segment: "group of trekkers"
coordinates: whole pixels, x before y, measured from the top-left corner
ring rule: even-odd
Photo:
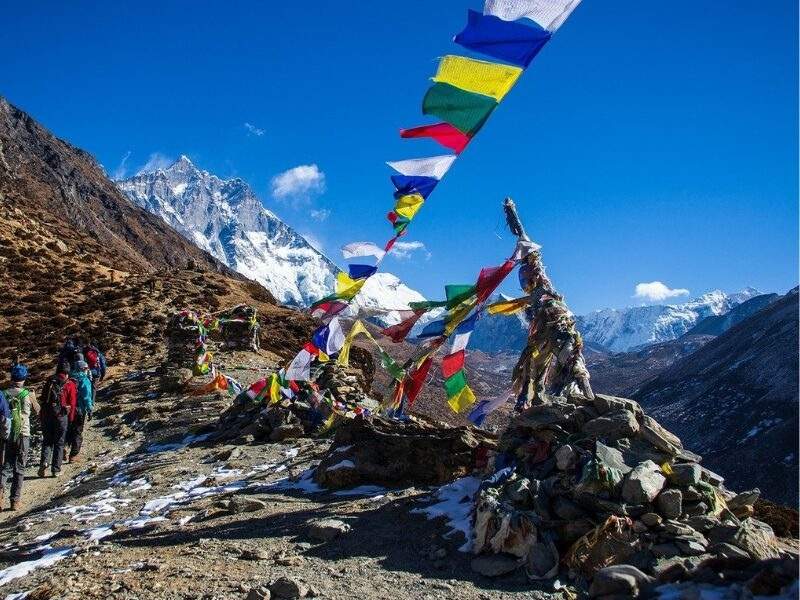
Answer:
[[[29,375],[28,367],[16,360],[10,370],[11,387],[0,391],[0,507],[3,508],[6,488],[10,481],[10,510],[17,510],[20,505],[24,476],[30,445],[31,415],[38,415],[41,427],[42,443],[38,474],[40,478],[47,476],[48,468],[53,478],[58,476],[64,462],[77,462],[80,458],[84,424],[91,419],[98,385],[106,375],[106,359],[94,343],[84,343],[79,337],[67,339],[59,354],[55,373],[46,381],[42,390],[41,401],[37,401],[36,394],[26,385]]]

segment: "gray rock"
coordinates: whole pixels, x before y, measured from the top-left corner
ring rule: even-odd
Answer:
[[[699,555],[705,553],[706,549],[703,545],[696,541],[692,540],[679,540],[681,539],[675,541],[676,546],[678,547],[683,554],[690,555]]]
[[[661,473],[660,468],[652,461],[647,460],[641,463],[630,472],[623,483],[622,490],[622,496],[625,501],[634,504],[642,504],[652,502],[662,489],[666,481],[665,477]]]
[[[311,538],[319,541],[328,542],[350,531],[352,526],[338,519],[322,519],[324,520],[315,521],[309,524],[308,534]]]
[[[694,485],[700,482],[702,471],[700,465],[692,463],[686,464],[674,464],[671,468],[672,472],[668,476],[671,483],[675,485],[684,486]]]
[[[708,549],[709,552],[717,556],[728,558],[745,559],[749,559],[750,555],[745,551],[733,545],[726,543],[718,543],[711,545]]]
[[[582,429],[585,434],[601,439],[614,440],[635,436],[639,430],[639,425],[634,415],[626,410],[615,410],[588,422],[584,425]]]
[[[526,573],[530,579],[539,580],[552,578],[557,574],[559,565],[559,554],[553,542],[548,539],[535,543],[531,548],[527,556]]]
[[[617,470],[624,475],[629,473],[632,469],[625,461],[622,452],[615,448],[610,447],[598,441],[596,444],[596,452],[597,456],[603,463],[612,468]]]
[[[650,512],[652,513],[646,513],[641,516],[640,519],[646,526],[650,528],[657,527],[662,524],[662,518],[658,514]]]
[[[708,513],[709,509],[708,505],[703,502],[695,502],[691,503],[684,503],[684,513],[690,517],[704,515]]]
[[[272,430],[270,434],[270,441],[279,442],[288,439],[302,437],[305,433],[302,424],[291,424],[281,425]]]
[[[564,471],[572,469],[575,465],[577,459],[577,455],[574,449],[568,443],[562,446],[555,452],[556,466],[559,470]]]
[[[686,523],[693,528],[698,531],[705,533],[711,530],[711,529],[720,525],[720,520],[714,516],[706,515],[697,515],[699,516],[694,516],[687,519]]]
[[[530,488],[530,480],[526,478],[521,478],[510,483],[505,490],[510,499],[517,503],[525,504],[531,499]]]
[[[746,506],[753,506],[760,496],[760,490],[756,487],[755,489],[743,492],[738,494],[727,502],[728,507],[732,512]]]
[[[642,419],[640,436],[657,449],[673,456],[677,456],[684,449],[679,438],[664,428],[651,417],[646,415]]]
[[[520,559],[507,554],[490,554],[475,557],[470,564],[472,570],[486,577],[497,577],[511,572],[518,568],[521,564]]]
[[[637,568],[631,565],[622,564],[606,567],[600,570],[595,574],[589,589],[589,595],[596,598],[611,595],[619,595],[631,597],[637,596],[642,588],[652,585],[656,581],[652,577],[647,575]]]
[[[271,600],[271,592],[267,587],[263,586],[256,586],[258,587],[251,588],[246,596],[246,600]]]
[[[681,491],[676,489],[666,489],[659,494],[656,500],[656,506],[658,511],[664,518],[671,519],[677,519],[682,513],[682,500],[683,496]]]
[[[567,498],[559,496],[553,502],[553,512],[561,519],[570,521],[584,518],[588,516],[586,512],[573,502]]]
[[[672,558],[678,556],[680,556],[681,552],[675,544],[671,543],[663,543],[659,544],[656,544],[651,547],[651,551],[653,555],[657,558]]]
[[[239,556],[239,559],[244,560],[252,560],[254,561],[267,560],[270,556],[265,550],[258,548],[254,549],[247,549],[243,550]]]
[[[230,499],[228,506],[228,509],[235,513],[243,513],[254,512],[265,509],[268,507],[267,503],[255,498],[247,496],[235,496]]]
[[[716,487],[718,487],[724,483],[725,478],[704,467],[701,467],[701,476],[703,480],[707,482]]]
[[[308,586],[296,579],[287,577],[281,577],[269,586],[270,594],[278,599],[287,600],[293,600],[306,597],[309,591]]]
[[[780,555],[777,539],[772,529],[768,524],[753,518],[748,518],[743,521],[732,537],[730,543],[746,551],[753,558],[757,560],[765,560],[773,558],[778,558]]]
[[[626,410],[637,415],[642,415],[643,411],[640,405],[635,401],[628,399],[601,394],[595,394],[594,406],[600,415],[617,410]]]

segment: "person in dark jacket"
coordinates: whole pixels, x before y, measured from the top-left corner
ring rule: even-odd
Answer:
[[[57,477],[61,470],[63,459],[65,442],[69,424],[75,420],[77,405],[77,385],[75,380],[71,379],[65,365],[61,365],[57,374],[53,376],[46,382],[43,392],[40,417],[43,438],[38,476],[45,477],[49,465],[52,476]]]
[[[104,355],[98,348],[96,344],[92,343],[83,347],[82,351],[85,362],[88,364],[92,379],[95,386],[101,382],[105,378],[106,372],[106,361]]]
[[[78,346],[73,338],[67,338],[59,353],[57,365],[57,373],[66,367],[68,373],[73,368],[75,363],[77,360],[77,356],[80,352],[80,347]]]
[[[67,460],[71,463],[78,461],[82,444],[82,435],[86,420],[91,418],[94,397],[93,390],[88,364],[81,360],[76,363],[76,367],[70,374],[70,378],[75,382],[77,395],[77,404],[74,418],[70,422],[67,434],[67,445],[69,449]]]

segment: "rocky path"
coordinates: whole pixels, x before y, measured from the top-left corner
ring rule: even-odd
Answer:
[[[566,589],[554,590],[551,583],[537,591],[522,575],[496,580],[483,577],[470,570],[470,556],[457,549],[465,542],[461,532],[445,538],[452,531],[444,519],[429,520],[419,510],[436,503],[431,489],[387,489],[364,487],[332,493],[321,490],[309,479],[310,471],[330,444],[329,440],[293,439],[291,443],[238,446],[211,446],[202,432],[229,400],[215,397],[195,397],[165,392],[163,379],[153,369],[118,379],[110,384],[86,436],[86,462],[68,466],[59,480],[35,478],[36,465],[29,466],[25,511],[3,514],[0,523],[0,598],[266,598],[268,588],[273,598],[311,597],[376,599],[389,597],[482,599],[558,597],[569,595]],[[464,491],[456,486],[440,507],[445,514],[464,513]]]

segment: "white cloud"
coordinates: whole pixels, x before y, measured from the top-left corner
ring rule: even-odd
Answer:
[[[658,301],[662,301],[669,298],[688,295],[690,293],[688,289],[681,288],[671,289],[663,283],[659,281],[654,281],[647,283],[640,283],[636,285],[634,297],[654,302]]]
[[[247,131],[249,135],[254,135],[260,137],[264,135],[265,130],[257,127],[246,121],[243,125]]]
[[[431,254],[422,242],[417,241],[411,242],[405,242],[399,241],[395,243],[390,252],[393,255],[398,259],[402,260],[409,259],[415,251],[420,251],[424,252],[426,260],[431,258]]]
[[[330,209],[312,209],[309,213],[312,219],[321,222],[327,220],[331,213]]]
[[[129,149],[126,153],[115,170],[112,175],[112,180],[120,180],[124,179],[127,174],[127,162],[131,156],[131,152]]]
[[[315,163],[310,165],[300,165],[277,175],[271,180],[271,191],[274,199],[288,201],[296,206],[309,203],[314,198],[324,193],[326,189],[325,175]]]
[[[151,153],[146,163],[137,171],[137,175],[139,174],[156,171],[160,169],[165,169],[174,163],[174,159],[158,152]]]

